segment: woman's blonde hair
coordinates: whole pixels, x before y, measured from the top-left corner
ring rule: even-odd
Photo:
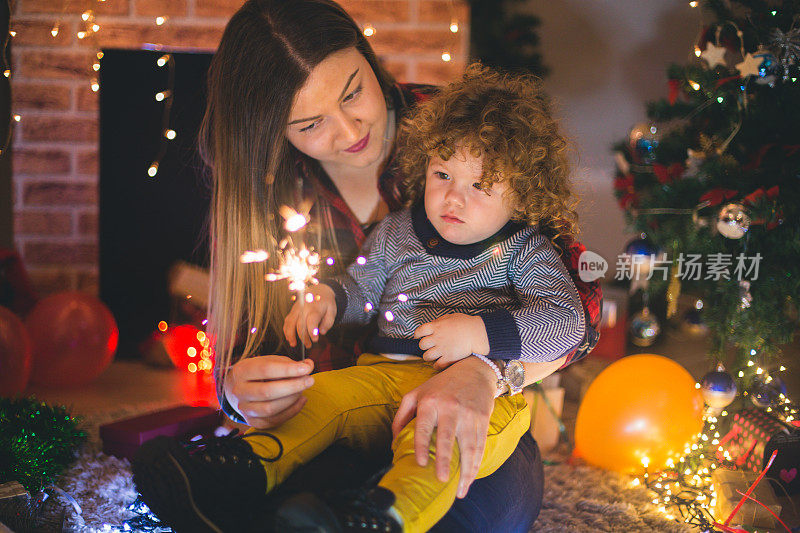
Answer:
[[[407,203],[411,205],[424,195],[427,164],[434,155],[446,161],[463,145],[475,157],[483,156],[482,187],[490,187],[492,183],[503,181],[509,185],[509,201],[514,210],[514,218],[532,224],[539,224],[552,240],[573,239],[577,231],[576,199],[569,185],[570,169],[567,140],[560,133],[538,79],[530,75],[503,74],[476,63],[469,66],[461,79],[447,86],[433,98],[420,104],[403,122],[400,129],[398,162],[403,173]]]
[[[250,0],[242,6],[227,24],[208,74],[207,104],[200,135],[201,152],[211,171],[213,181],[210,220],[211,279],[208,334],[214,340],[216,359],[214,373],[220,398],[224,393],[225,374],[233,359],[235,346],[244,342],[243,357],[252,356],[267,339],[274,343],[280,339],[280,321],[288,308],[288,293],[265,281],[265,275],[276,266],[276,242],[280,240],[277,216],[279,206],[300,204],[297,163],[305,157],[287,142],[285,132],[293,99],[314,68],[332,53],[354,46],[371,65],[387,98],[394,81],[381,66],[358,26],[338,4],[329,0]],[[242,264],[239,259],[244,250],[267,249],[271,258],[265,263]]]

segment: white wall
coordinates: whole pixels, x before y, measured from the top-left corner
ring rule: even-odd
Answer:
[[[692,52],[701,27],[701,10],[690,8],[686,0],[529,0],[524,9],[543,19],[539,31],[544,62],[551,70],[544,84],[557,103],[557,113],[563,120],[564,130],[577,146],[580,160],[576,166],[574,182],[576,191],[581,197],[580,220],[584,245],[608,259],[612,274],[616,258],[632,235],[626,231],[622,213],[613,194],[614,161],[610,146],[626,136],[633,125],[646,119],[645,103],[668,95],[666,68],[671,63],[685,64],[695,59]]]

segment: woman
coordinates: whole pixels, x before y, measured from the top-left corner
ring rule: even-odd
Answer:
[[[401,178],[391,164],[396,124],[406,110],[432,89],[420,86],[398,86],[384,70],[356,24],[337,4],[327,0],[250,0],[229,21],[209,73],[209,93],[202,140],[214,177],[212,225],[212,293],[209,320],[210,333],[216,340],[216,373],[218,393],[227,415],[264,430],[288,420],[304,407],[303,391],[310,385],[313,367],[329,368],[353,361],[353,349],[337,352],[333,345],[353,346],[354,332],[341,332],[335,342],[312,351],[312,358],[299,362],[281,355],[251,356],[274,352],[282,319],[290,303],[287,288],[263,282],[265,274],[275,267],[276,243],[272,236],[283,235],[280,206],[299,207],[306,197],[314,201],[309,218],[317,224],[305,233],[305,241],[335,259],[334,267],[352,260],[373,223],[402,204]],[[463,454],[458,502],[436,528],[442,530],[527,530],[538,515],[542,491],[541,461],[534,441],[527,435],[500,471],[472,485],[474,467],[481,459],[496,383],[492,370],[477,358],[467,358],[437,375],[404,398],[393,427],[396,431],[415,416],[423,445],[435,430],[442,436],[454,436]],[[553,363],[526,364],[527,382],[542,378],[585,351],[597,340],[592,335],[578,354],[568,354]],[[243,265],[238,259],[244,250],[264,249],[270,252],[270,262]],[[587,324],[596,325],[599,314],[599,292],[593,292],[595,299],[587,298]],[[436,459],[448,461],[452,450],[441,450]],[[598,288],[578,285],[583,296]],[[236,345],[244,356],[234,364]]]

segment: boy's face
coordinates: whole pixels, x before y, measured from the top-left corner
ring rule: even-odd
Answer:
[[[425,210],[428,218],[440,235],[449,242],[460,245],[476,243],[490,237],[496,233],[510,220],[512,213],[504,196],[508,188],[505,182],[494,183],[489,190],[481,190],[479,185],[483,166],[483,156],[476,158],[463,147],[457,147],[456,152],[447,162],[437,157],[432,157],[427,168],[424,200]]]

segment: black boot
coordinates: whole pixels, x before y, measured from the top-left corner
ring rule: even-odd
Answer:
[[[261,460],[273,461],[278,458],[263,458],[257,455],[245,439],[235,431],[228,436],[203,439],[184,443],[169,437],[158,437],[147,442],[138,450],[132,462],[133,480],[143,500],[158,518],[179,533],[236,533],[250,530],[254,512],[264,507],[266,496],[266,474]]]
[[[354,492],[331,497],[324,501],[312,493],[299,494],[284,501],[277,510],[275,520],[275,531],[291,533],[342,533],[359,532],[402,533],[402,526],[388,513],[395,500],[394,494],[387,489],[378,486],[367,492]]]

